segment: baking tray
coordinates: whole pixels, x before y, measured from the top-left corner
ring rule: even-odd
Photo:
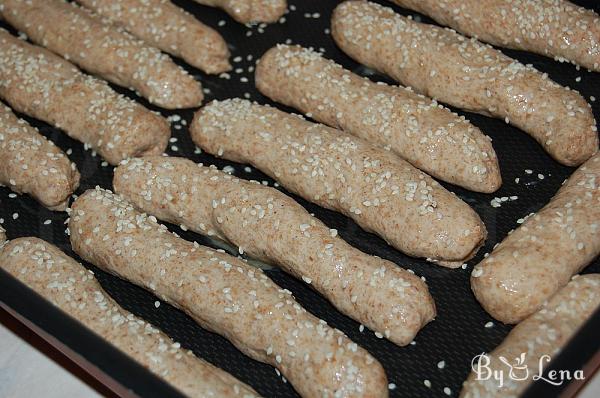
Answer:
[[[470,289],[469,276],[473,266],[517,224],[517,220],[544,206],[573,170],[555,163],[529,136],[499,120],[459,111],[491,137],[499,159],[504,183],[500,190],[493,194],[475,193],[444,183],[477,211],[485,223],[489,233],[486,243],[466,269],[451,270],[405,256],[374,235],[367,233],[346,217],[291,196],[354,246],[366,252],[388,259],[425,277],[438,308],[438,317],[417,335],[414,344],[401,348],[367,331],[360,332],[358,323],[337,312],[328,302],[304,284],[276,269],[265,271],[276,283],[291,290],[299,302],[311,312],[341,330],[376,357],[385,367],[389,380],[396,388],[389,393],[393,397],[447,396],[443,388],[449,388],[451,396],[457,396],[470,370],[471,359],[477,354],[490,351],[502,341],[511,328],[494,320],[479,306]],[[248,70],[266,50],[278,43],[294,43],[324,51],[325,55],[357,73],[378,81],[392,82],[353,61],[337,48],[329,34],[329,19],[337,0],[289,0],[290,10],[283,23],[249,27],[236,23],[223,12],[199,5],[190,0],[174,2],[221,32],[230,46],[234,70],[226,77],[209,76],[177,60],[204,84],[207,100],[240,97],[276,105],[255,91],[252,72]],[[11,277],[0,271],[0,304],[58,348],[120,394],[128,396],[127,390],[145,397],[178,395],[174,390],[62,313]],[[199,356],[228,371],[267,397],[297,397],[293,388],[276,374],[274,368],[247,358],[223,338],[200,328],[187,316],[165,303],[155,308],[156,296],[84,263],[94,271],[103,287],[125,308],[154,324]],[[15,196],[6,188],[0,188],[0,216],[9,238],[36,236],[53,243],[80,261],[71,249],[65,231],[66,214],[48,211],[28,196]],[[193,110],[169,112],[152,106],[127,90],[114,88],[168,117],[176,115],[172,124],[173,140],[167,153],[227,169],[238,177],[263,181],[274,187],[274,181],[253,168],[216,158],[197,150],[186,131],[193,115]],[[112,168],[60,131],[30,118],[23,117],[66,152],[77,165],[83,177],[77,195],[97,185],[111,189]],[[517,51],[503,50],[509,55],[548,73],[558,83],[577,89],[590,101],[591,96],[598,98],[592,105],[596,119],[600,121],[600,73],[592,73],[536,55]],[[589,373],[598,361],[600,313],[596,313],[549,367],[559,369],[586,369]],[[571,395],[577,385],[555,387],[543,382],[536,382],[525,396],[556,396],[562,391]],[[180,230],[177,226],[167,225],[184,238],[215,247],[215,243],[197,234]],[[512,196],[518,199],[502,202],[500,207],[492,207],[492,199]],[[597,258],[583,273],[600,272],[600,262]],[[600,12],[600,4],[591,0],[577,3]],[[393,6],[400,13],[431,22],[426,18]],[[442,360],[446,366],[437,367]],[[424,384],[429,379],[431,388]]]

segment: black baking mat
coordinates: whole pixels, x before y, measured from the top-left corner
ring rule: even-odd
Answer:
[[[367,330],[359,332],[359,324],[340,314],[325,300],[304,284],[278,270],[266,271],[278,284],[291,290],[300,303],[310,311],[346,333],[349,337],[372,353],[385,367],[389,380],[396,388],[389,392],[392,397],[414,397],[437,396],[457,395],[470,370],[470,362],[474,355],[491,350],[503,340],[511,327],[496,322],[480,307],[470,290],[469,277],[472,267],[526,215],[541,208],[574,170],[557,164],[526,134],[498,120],[459,111],[492,138],[502,169],[503,185],[495,194],[474,193],[448,184],[442,184],[455,192],[478,212],[487,226],[489,236],[485,246],[465,269],[450,270],[405,256],[374,235],[362,231],[354,222],[339,214],[321,208],[292,195],[300,203],[357,248],[390,260],[425,277],[438,308],[438,317],[417,335],[414,344],[401,348]],[[174,2],[221,32],[231,47],[233,70],[225,77],[209,76],[177,60],[204,84],[207,100],[240,97],[273,104],[254,89],[252,66],[264,52],[277,43],[292,43],[321,49],[327,57],[360,74],[370,76],[373,80],[391,82],[354,62],[337,48],[329,34],[329,19],[337,1],[328,0],[292,0],[284,22],[266,26],[246,27],[235,22],[221,11],[198,5],[191,1],[178,0]],[[165,304],[155,307],[156,298],[149,293],[86,264],[93,269],[104,288],[124,307],[154,324],[201,357],[230,372],[267,397],[296,397],[294,389],[280,378],[272,367],[250,360],[223,338],[200,328],[187,316]],[[0,216],[9,238],[34,235],[51,242],[75,257],[64,231],[66,214],[47,211],[28,196],[15,196],[6,188],[0,188]],[[173,137],[167,153],[226,168],[238,177],[265,181],[272,187],[275,182],[253,168],[216,158],[197,151],[186,130],[193,117],[193,110],[167,112],[151,106],[125,89],[115,88],[171,118]],[[577,89],[592,105],[596,119],[600,121],[600,73],[592,73],[536,55],[506,50],[508,54],[545,72],[558,83]],[[67,152],[82,173],[82,182],[78,194],[97,185],[112,189],[112,168],[61,132],[35,120],[24,117]],[[46,326],[54,335],[127,386],[133,388],[154,377],[150,375],[121,379],[124,370],[89,352],[80,341],[88,341],[85,332],[69,333],[58,318],[42,317],[43,306],[36,310],[20,305],[21,312],[34,323]],[[3,278],[0,300],[18,307],[15,291],[23,292],[11,278]],[[575,341],[579,350],[584,346],[593,353],[598,347],[598,339],[591,338],[589,333]],[[201,236],[169,225],[170,229],[187,239],[209,245],[213,244]],[[576,2],[600,12],[600,6],[594,1]],[[600,272],[600,261],[596,261],[583,272]],[[502,197],[509,198],[498,207],[492,207],[491,200]],[[158,390],[135,390],[147,396],[159,396]],[[583,359],[570,359],[569,365],[581,369]],[[94,352],[106,349],[101,342],[94,340]],[[393,6],[400,13],[410,15],[399,7]],[[597,313],[594,320],[598,326],[600,317]],[[412,14],[425,21],[429,19]]]

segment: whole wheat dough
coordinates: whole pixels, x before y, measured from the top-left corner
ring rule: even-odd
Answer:
[[[202,86],[187,71],[176,64],[166,55],[126,32],[116,28],[108,21],[73,3],[68,3],[63,0],[1,0],[0,16],[17,29],[27,34],[30,40],[45,47],[69,60],[85,70],[118,85],[135,90],[150,102],[159,106],[170,109],[187,108],[199,106],[203,98]]]
[[[600,304],[600,274],[577,275],[536,312],[517,325],[497,348],[487,355],[489,362],[482,358],[481,372],[484,379],[485,372],[484,364],[492,371],[502,371],[505,375],[503,387],[499,387],[497,381],[492,378],[488,380],[478,380],[475,371],[471,372],[460,394],[461,398],[517,398],[531,384],[533,375],[538,375],[541,361],[544,369],[550,360],[554,358]],[[510,367],[501,361],[501,357],[515,367],[513,380],[509,376]],[[522,362],[517,365],[516,360],[523,358]],[[528,375],[523,368],[528,369]]]
[[[399,5],[426,14],[441,24],[449,26],[464,34],[494,45],[533,52],[551,57],[561,62],[567,60],[595,71],[600,71],[600,16],[594,12],[564,0],[521,0],[517,1],[505,0],[391,0]]]
[[[230,55],[226,42],[218,32],[198,20],[191,14],[176,6],[169,0],[76,0],[81,4],[98,14],[107,18],[114,24],[124,29],[153,46],[173,55],[181,58],[191,65],[207,73],[218,74],[232,69],[228,60]]]
[[[575,171],[546,206],[535,214],[528,217],[525,222],[502,241],[487,258],[474,267],[471,277],[471,287],[480,303],[493,317],[506,323],[516,323],[538,310],[547,300],[569,281],[572,276],[579,272],[600,254],[600,152]]]
[[[468,121],[433,101],[406,88],[372,82],[353,73],[333,61],[325,59],[318,52],[298,46],[279,45],[264,53],[257,66],[255,76],[257,88],[264,94],[274,100],[295,108],[318,121],[364,139],[369,142],[390,150],[416,167],[439,179],[479,192],[494,192],[501,186],[501,177],[497,158],[489,138]]]
[[[213,397],[230,397],[249,398],[258,396],[251,388],[224,371],[193,355],[191,351],[185,350],[163,333],[136,316],[125,310],[104,291],[91,272],[53,245],[35,237],[12,239],[0,252],[0,267],[72,317],[125,353],[150,371],[168,382],[187,396],[200,398]]]
[[[0,97],[17,111],[42,120],[65,131],[69,136],[84,143],[88,147],[96,151],[110,163],[114,165],[127,158],[149,154],[160,154],[166,149],[170,135],[170,127],[166,120],[135,102],[117,93],[104,82],[82,73],[70,63],[40,47],[32,45],[11,35],[0,27]]]
[[[255,23],[272,23],[276,22],[282,17],[286,10],[287,4],[287,0],[194,0],[198,3],[209,6],[221,8],[237,21],[244,24]]]
[[[214,168],[205,167],[183,158],[156,156],[132,159],[115,169],[113,183],[114,189],[137,208],[162,220],[180,225],[199,233],[220,238],[239,247],[239,251],[261,260],[281,266],[286,271],[309,284],[324,296],[342,312],[398,344],[405,345],[411,342],[419,330],[435,316],[435,305],[426,285],[420,278],[388,261],[363,253],[349,245],[292,199],[275,189],[256,182],[241,180]]]
[[[486,230],[478,216],[469,206],[429,177],[392,153],[335,129],[306,121],[302,117],[239,99],[212,102],[197,112],[189,129],[195,143],[208,152],[241,163],[250,163],[278,181],[289,190],[321,206],[338,211],[350,217],[366,230],[375,232],[396,248],[412,256],[429,258],[450,266],[458,266],[475,253],[485,238]]]
[[[18,193],[26,193],[31,195],[43,205],[52,210],[64,211],[67,207],[70,196],[78,188],[80,176],[76,167],[60,149],[38,132],[38,130],[16,116],[10,109],[0,102],[0,185],[8,186],[12,190]]]
[[[579,165],[591,157],[598,149],[598,136],[596,124],[590,106],[578,92],[562,87],[531,66],[526,66],[487,45],[460,35],[453,31],[428,24],[419,23],[395,13],[392,9],[364,1],[347,1],[337,6],[332,17],[332,35],[339,47],[354,59],[385,74],[425,95],[465,110],[499,118],[520,128],[531,136],[558,162],[571,166]]]
[[[152,291],[163,300],[183,310],[203,327],[225,337],[244,353],[254,359],[276,367],[303,397],[387,397],[388,389],[386,377],[382,367],[374,358],[339,331],[310,314],[296,302],[290,292],[277,286],[261,271],[232,256],[182,239],[172,234],[152,217],[138,211],[122,198],[107,191],[98,188],[86,192],[73,203],[69,226],[72,248],[83,258],[105,270]]]

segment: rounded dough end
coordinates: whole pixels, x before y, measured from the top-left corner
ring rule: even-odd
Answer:
[[[278,21],[284,14],[287,8],[287,0],[256,0],[244,1],[234,0],[229,2],[227,9],[231,16],[237,21],[241,23],[273,23]]]

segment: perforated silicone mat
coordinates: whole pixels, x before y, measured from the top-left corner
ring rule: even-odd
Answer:
[[[491,137],[502,169],[503,186],[495,194],[477,194],[444,183],[478,212],[487,226],[489,234],[486,244],[465,269],[451,270],[405,256],[374,235],[365,232],[352,221],[337,213],[323,209],[292,195],[301,204],[332,228],[336,228],[344,239],[361,250],[388,259],[425,277],[438,309],[438,317],[420,332],[412,345],[400,348],[366,330],[359,332],[359,324],[340,314],[325,300],[304,284],[276,269],[266,271],[278,284],[292,291],[300,303],[317,316],[345,332],[348,336],[375,356],[385,367],[389,380],[396,388],[390,392],[391,397],[407,396],[412,397],[458,395],[462,383],[470,371],[470,362],[474,355],[491,350],[503,340],[511,328],[495,321],[479,306],[470,289],[469,276],[473,266],[517,225],[517,220],[543,207],[573,170],[556,163],[526,134],[498,120],[459,111]],[[354,62],[337,48],[329,34],[329,18],[337,2],[330,0],[290,0],[290,11],[280,23],[249,28],[235,22],[221,11],[195,4],[192,0],[175,2],[221,32],[230,46],[234,70],[226,77],[208,76],[177,60],[200,80],[208,91],[206,100],[245,97],[264,103],[272,103],[254,89],[252,67],[266,50],[278,43],[294,43],[322,50],[327,57],[362,75],[367,75],[374,80],[391,82]],[[296,397],[293,388],[279,377],[273,368],[245,357],[226,340],[197,326],[188,316],[165,304],[155,309],[156,297],[143,290],[86,264],[94,271],[103,286],[122,306],[153,323],[199,356],[228,371],[253,387],[266,397]],[[15,196],[6,188],[0,188],[0,216],[9,238],[37,236],[55,244],[73,256],[63,223],[67,214],[48,211],[28,196]],[[130,96],[167,116],[180,115],[182,119],[172,123],[173,138],[168,151],[169,155],[186,157],[195,161],[229,168],[237,177],[265,181],[273,187],[274,181],[252,168],[196,152],[186,128],[193,116],[193,110],[169,112],[153,107],[126,90],[116,87],[118,91]],[[600,121],[600,73],[592,73],[539,56],[516,51],[505,51],[510,55],[543,71],[560,84],[579,90],[592,105],[596,119]],[[25,117],[67,153],[81,171],[82,181],[78,194],[97,185],[111,189],[112,168],[57,129]],[[213,244],[201,236],[169,225],[171,229],[186,239],[209,245]],[[591,0],[576,2],[600,12],[600,5]],[[490,202],[497,197],[513,197],[495,208]],[[600,263],[598,259],[583,272],[600,272]],[[401,14],[411,14],[400,8],[393,6]],[[412,14],[428,23],[432,21]],[[260,333],[250,329],[247,333]]]

